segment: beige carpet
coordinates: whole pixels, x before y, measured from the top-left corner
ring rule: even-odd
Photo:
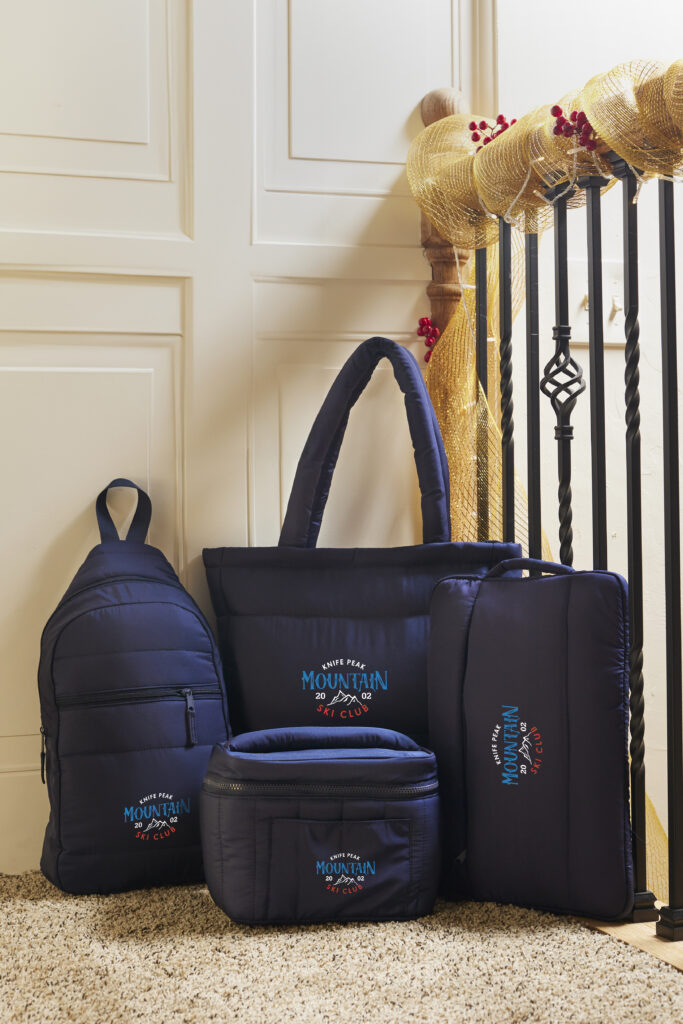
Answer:
[[[205,887],[165,889],[106,897],[68,897],[56,890],[36,872],[20,876],[0,876],[0,1021],[33,1024],[119,1024],[145,1020],[161,1024],[238,1021],[242,1024],[337,1024],[400,1024],[407,1021],[482,1024],[517,1022],[604,1024],[680,1024],[683,1020],[683,973],[608,936],[551,915],[492,905],[440,905],[434,915],[418,922],[252,929],[234,925],[214,906]]]

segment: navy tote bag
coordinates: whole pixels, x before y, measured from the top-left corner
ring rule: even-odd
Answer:
[[[411,353],[389,340],[375,336],[359,346],[340,370],[315,421],[299,461],[278,547],[204,549],[204,561],[217,622],[234,732],[293,726],[330,725],[378,726],[406,733],[420,743],[427,737],[427,658],[430,592],[441,578],[455,574],[483,575],[500,560],[520,555],[519,545],[507,543],[451,543],[448,468],[439,427],[420,369]],[[388,358],[405,401],[421,493],[423,544],[392,548],[320,549],[315,546],[349,415],[381,358]]]

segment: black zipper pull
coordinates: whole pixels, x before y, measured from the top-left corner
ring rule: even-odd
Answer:
[[[196,719],[195,704],[193,691],[189,688],[180,690],[185,699],[186,705],[186,718],[189,746],[197,745]]]
[[[41,752],[40,759],[41,769],[40,767],[41,775],[41,780],[44,785],[46,781],[45,773],[46,763],[46,731],[42,725],[40,729],[41,737]]]

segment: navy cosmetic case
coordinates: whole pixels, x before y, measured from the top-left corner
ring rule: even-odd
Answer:
[[[512,903],[606,919],[617,919],[628,915],[633,905],[633,890],[627,749],[629,705],[629,635],[626,582],[611,572],[574,572],[569,567],[515,558],[495,567],[484,579],[452,578],[438,583],[432,598],[428,696],[430,744],[438,759],[444,822],[444,889],[446,896]],[[503,572],[528,568],[539,575],[514,579]]]
[[[214,748],[202,789],[200,811],[205,874],[210,892],[217,904],[235,921],[251,924],[365,920],[410,919],[432,912],[439,879],[439,801],[435,756],[404,735],[383,728],[333,727],[295,727],[243,734]]]

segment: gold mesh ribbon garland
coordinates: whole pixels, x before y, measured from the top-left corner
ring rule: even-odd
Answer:
[[[546,194],[551,190],[564,195],[570,208],[585,204],[585,191],[574,186],[581,175],[600,175],[614,185],[608,154],[610,150],[626,160],[640,180],[653,176],[677,178],[683,168],[683,60],[666,67],[657,61],[628,62],[591,79],[582,90],[561,98],[562,110],[584,112],[600,142],[593,152],[554,132],[548,105],[532,110],[478,153],[468,133],[469,116],[457,115],[436,122],[416,137],[406,162],[410,186],[418,205],[447,240],[460,248],[487,248],[489,348],[489,396],[484,395],[476,375],[474,266],[465,272],[462,300],[434,350],[426,379],[442,430],[451,476],[451,518],[454,538],[471,540],[502,535],[502,476],[498,344],[497,260],[498,216],[518,229],[512,233],[512,302],[513,318],[523,303],[523,242],[519,232],[539,234],[552,223],[552,207]],[[666,837],[650,799],[646,799],[648,884],[661,900],[668,899]],[[515,481],[515,509],[518,538],[526,547],[526,497],[520,483]],[[489,492],[485,522],[478,500],[477,478],[485,465]],[[551,554],[544,537],[544,556]]]
[[[479,194],[490,211],[508,220],[516,227],[523,231],[540,231],[551,222],[552,208],[546,203],[539,203],[539,194],[548,188],[539,173],[531,152],[530,140],[534,131],[548,120],[548,108],[539,108],[521,118],[490,145],[477,154],[474,171],[474,177]]]
[[[683,96],[683,62],[677,60],[668,68],[656,61],[634,61],[619,65],[608,72],[595,76],[585,86],[582,95],[583,106],[596,132],[608,147],[624,159],[642,176],[679,177],[683,161],[683,121],[681,117]]]
[[[494,243],[497,237],[497,224],[492,216],[486,213],[478,199],[474,178],[475,145],[471,140],[468,125],[471,118],[456,114],[438,121],[423,130],[411,146],[407,163],[407,173],[411,191],[419,206],[439,232],[455,246],[471,249],[478,248]]]

